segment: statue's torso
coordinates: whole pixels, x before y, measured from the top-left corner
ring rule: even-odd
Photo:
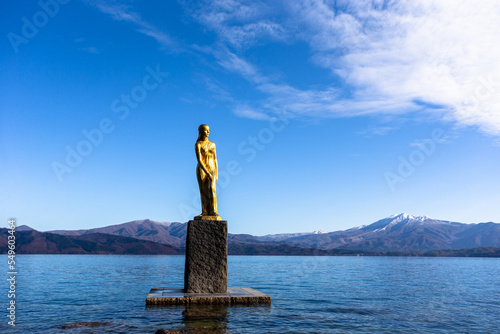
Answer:
[[[215,171],[215,144],[208,140],[204,142],[200,142],[199,141],[201,158],[206,167],[211,173]]]

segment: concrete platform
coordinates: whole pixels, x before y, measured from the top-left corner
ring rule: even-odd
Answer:
[[[163,305],[178,305],[201,304],[222,304],[226,305],[247,304],[271,304],[271,297],[249,287],[229,287],[227,293],[184,293],[184,289],[180,288],[159,287],[157,288],[152,288],[146,299],[146,306]]]

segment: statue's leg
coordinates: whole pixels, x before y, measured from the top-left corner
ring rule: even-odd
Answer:
[[[215,185],[211,190],[211,195],[212,193],[211,200],[212,207],[213,213],[213,215],[217,215],[217,205],[216,190]]]
[[[207,183],[208,183],[207,180],[204,180],[203,189],[201,193],[202,211],[202,215],[209,215],[210,213],[210,200],[208,192],[209,191]]]
[[[216,197],[215,190],[213,187],[213,185],[210,181],[208,184],[207,195],[208,193],[207,200],[207,210],[209,213],[209,215],[217,215]]]
[[[203,172],[199,167],[197,170],[197,177],[200,193],[202,211],[201,215],[208,215],[207,208],[209,201],[207,197],[207,179]]]

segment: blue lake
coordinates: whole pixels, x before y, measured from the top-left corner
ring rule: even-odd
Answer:
[[[229,256],[229,286],[248,286],[270,295],[272,299],[272,306],[236,306],[202,310],[218,316],[195,318],[183,314],[185,307],[146,308],[145,298],[152,287],[183,287],[184,256],[64,255],[18,255],[17,259],[16,300],[16,329],[7,324],[8,282],[4,279],[2,315],[0,332],[65,333],[155,333],[157,329],[178,330],[189,328],[215,328],[214,333],[464,333],[500,333],[500,259],[480,258],[342,257]],[[94,322],[94,326],[75,327],[77,322]],[[7,257],[3,255],[3,264],[7,273]]]

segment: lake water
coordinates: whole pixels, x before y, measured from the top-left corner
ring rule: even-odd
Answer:
[[[4,279],[2,315],[0,332],[45,333],[155,333],[157,329],[178,330],[189,328],[211,328],[215,330],[202,333],[485,333],[500,333],[500,259],[481,258],[341,257],[229,256],[229,286],[248,286],[270,295],[272,299],[272,306],[237,306],[201,310],[214,316],[200,317],[184,315],[185,307],[164,307],[146,308],[145,298],[152,287],[183,287],[184,256],[64,255],[21,255],[17,258],[18,272],[16,283],[16,329],[8,325],[6,315],[8,282]],[[96,326],[75,327],[77,322],[91,324]],[[4,254],[2,262],[7,273],[7,258]]]

